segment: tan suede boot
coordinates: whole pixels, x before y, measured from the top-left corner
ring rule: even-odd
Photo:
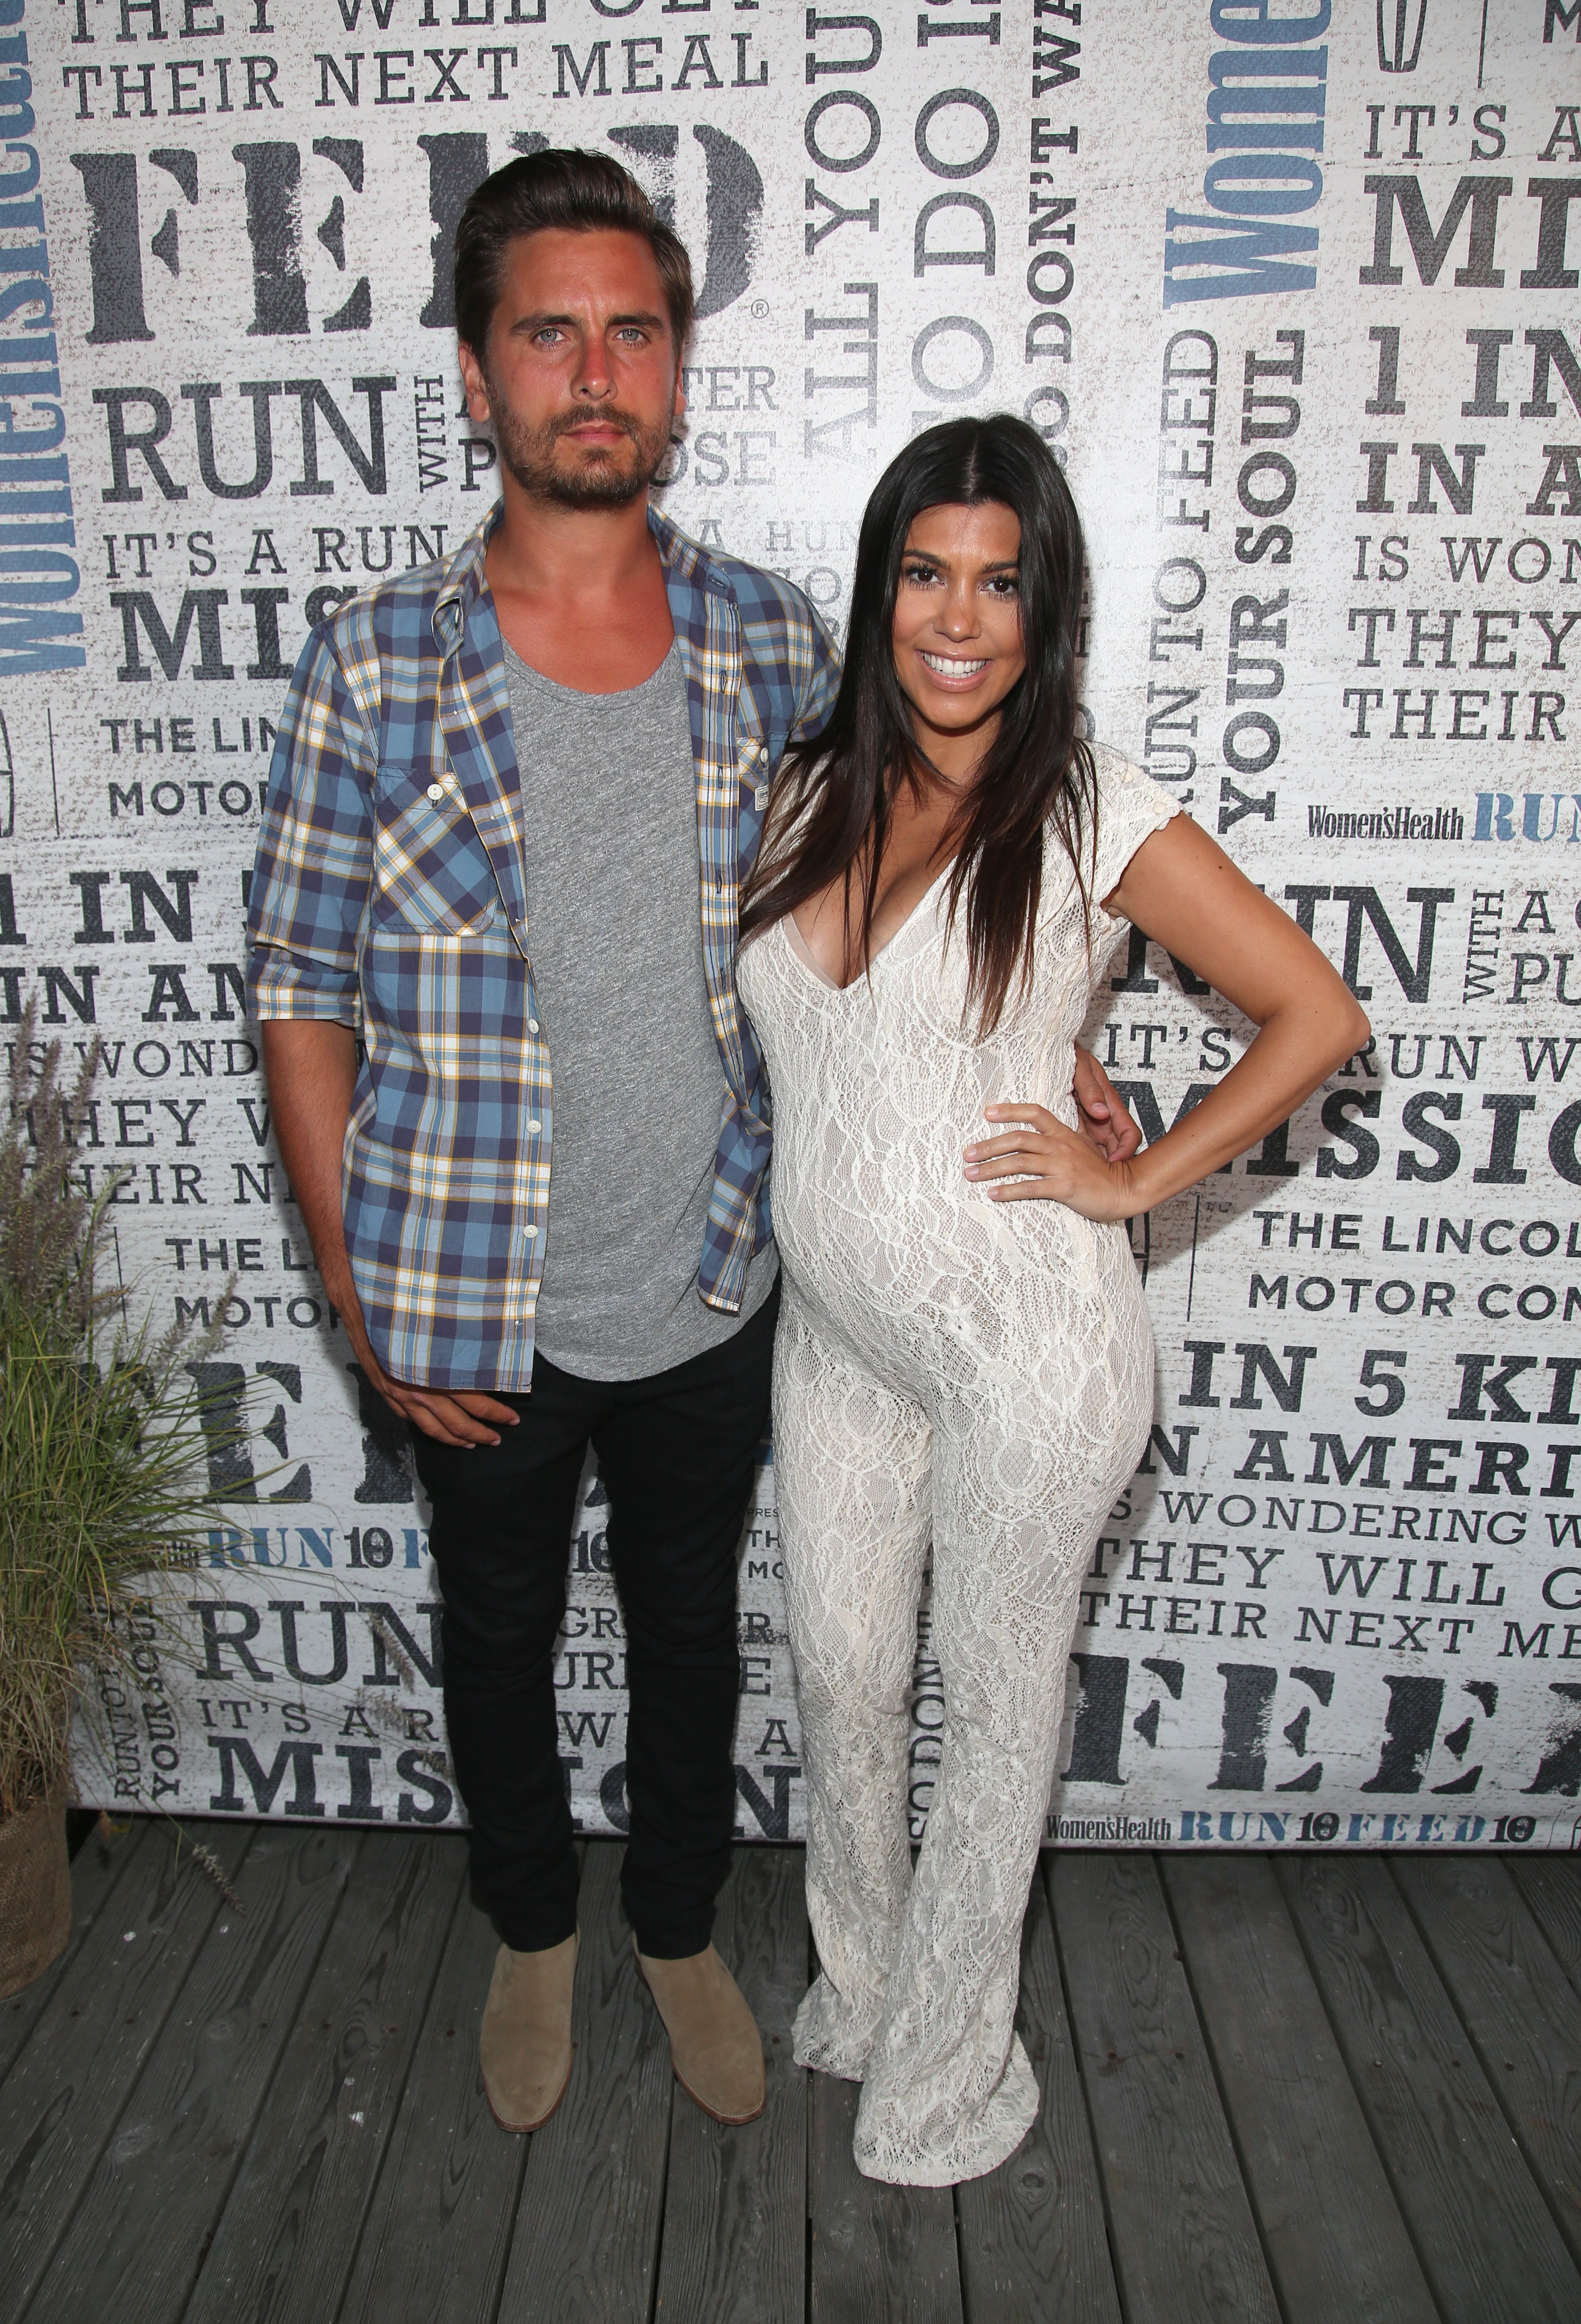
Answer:
[[[735,1980],[712,1944],[698,1954],[676,1960],[644,1957],[633,1939],[639,1970],[649,1988],[670,2039],[674,2070],[683,2089],[705,2113],[722,2124],[740,2126],[761,2114],[766,2101],[766,2077],[760,2033]]]
[[[496,1960],[480,2034],[480,2061],[489,2106],[501,2127],[514,2133],[533,2132],[546,2123],[560,2102],[569,2080],[574,2049],[570,2035],[573,1983],[579,1939],[574,1934],[556,1947],[536,1951],[514,1951],[502,1944]]]

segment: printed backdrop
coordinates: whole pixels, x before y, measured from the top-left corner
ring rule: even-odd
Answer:
[[[0,1015],[106,1057],[77,1136],[85,1185],[124,1172],[112,1214],[122,1279],[159,1323],[225,1322],[203,1379],[246,1419],[246,1450],[214,1440],[211,1477],[232,1511],[172,1628],[142,1624],[138,1684],[89,1704],[78,1762],[84,1797],[117,1807],[442,1824],[459,1818],[438,1705],[436,1586],[406,1449],[348,1360],[276,1157],[242,985],[244,900],[276,717],[305,629],[355,590],[453,548],[490,505],[496,457],[462,407],[447,281],[454,222],[483,172],[548,140],[613,150],[675,219],[695,257],[701,311],[665,506],[702,540],[786,572],[841,625],[865,493],[911,432],[961,410],[1025,412],[1063,459],[1089,529],[1088,696],[1094,732],[1144,761],[1329,953],[1372,1014],[1374,1043],[1257,1151],[1133,1227],[1160,1342],[1153,1446],[1100,1540],[1084,1592],[1050,1837],[1137,1844],[1574,1845],[1581,1821],[1581,6],[1557,0],[884,0],[865,13],[725,0],[0,0]],[[1154,1137],[1231,1065],[1250,1028],[1140,936],[1096,1009],[1090,1038]],[[803,1778],[768,1459],[743,1550],[738,1789],[745,1836],[798,1836]],[[622,1630],[590,1472],[558,1671],[566,1782],[584,1831],[623,1828]],[[925,1817],[944,1713],[924,1616],[919,1639],[912,1809]]]

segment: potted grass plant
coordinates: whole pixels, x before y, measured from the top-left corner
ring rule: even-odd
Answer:
[[[60,1044],[39,1045],[31,1015],[11,1047],[6,1110],[0,1130],[0,1997],[32,1981],[64,1948],[71,1923],[66,1822],[71,1718],[89,1677],[131,1674],[127,1611],[133,1599],[158,1606],[159,1575],[191,1563],[202,1534],[218,1512],[204,1486],[202,1398],[185,1366],[207,1349],[128,1322],[122,1284],[106,1282],[113,1180],[89,1199],[76,1139],[87,1114],[98,1059],[96,1043],[69,1086],[62,1079]]]

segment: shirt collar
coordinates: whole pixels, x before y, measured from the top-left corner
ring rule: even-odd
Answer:
[[[442,658],[446,658],[459,646],[468,619],[486,584],[484,560],[489,540],[503,515],[503,499],[497,501],[449,560],[435,604],[432,618],[433,636]]]
[[[450,558],[436,600],[432,619],[433,635],[443,658],[457,649],[473,610],[486,586],[485,559],[488,544],[504,514],[501,497]],[[722,571],[703,548],[685,535],[670,519],[650,505],[648,512],[648,525],[667,574],[707,594],[731,597],[734,595]]]

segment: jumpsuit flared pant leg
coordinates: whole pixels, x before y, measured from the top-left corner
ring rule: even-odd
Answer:
[[[948,2184],[990,2171],[1013,2152],[1038,2111],[1036,2080],[1014,2030],[1022,1922],[1054,1773],[1079,1586],[1108,1499],[1108,1480],[1073,1459],[1072,1438],[1034,1388],[996,1378],[991,1393],[975,1393],[970,1377],[928,1390],[927,1407],[876,1379],[847,1346],[833,1344],[793,1295],[783,1316],[776,1359],[775,1437],[782,1543],[807,1768],[809,1914],[823,1969],[795,2023],[798,2061],[864,2081],[855,2135],[855,2159],[866,2174],[898,2183]],[[918,1597],[930,1536],[933,1543],[933,1637],[946,1711],[924,1842],[913,1877],[908,1846],[908,1705]]]
[[[915,1618],[931,1534],[931,1430],[920,1407],[835,1353],[812,1329],[787,1287],[775,1351],[774,1433],[777,1502],[805,1765],[808,1913],[822,1969],[795,2021],[797,2062],[859,2081],[878,2028],[912,1874],[907,1805],[910,1695],[915,1653]]]

